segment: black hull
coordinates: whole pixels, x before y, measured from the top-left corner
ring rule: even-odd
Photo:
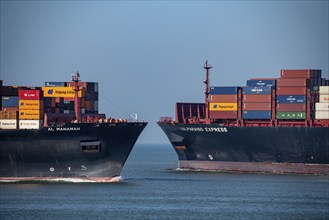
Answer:
[[[224,127],[217,124],[193,124],[173,123],[157,122],[165,133],[173,146],[178,156],[180,168],[185,169],[215,170],[222,171],[255,172],[280,173],[324,174],[329,175],[329,127]]]
[[[61,127],[45,127],[39,130],[0,130],[0,180],[4,181],[37,180],[78,180],[102,182],[111,181],[120,175],[122,169],[134,145],[147,123],[110,123],[96,124],[86,123],[76,124],[72,123]]]

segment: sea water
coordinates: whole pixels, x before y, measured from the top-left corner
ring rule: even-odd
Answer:
[[[136,219],[329,219],[329,176],[311,175],[278,175],[187,171],[177,170],[178,158],[170,145],[136,145],[130,155],[122,172],[121,181],[117,183],[109,183],[105,184],[93,183],[0,183],[0,219]]]

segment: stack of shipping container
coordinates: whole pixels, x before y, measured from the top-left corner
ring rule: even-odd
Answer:
[[[252,78],[246,82],[246,86],[242,87],[230,87],[216,86],[210,87],[209,106],[209,118],[214,120],[229,119],[242,119],[247,122],[249,120],[268,121],[277,119],[283,122],[295,121],[309,119],[329,119],[329,96],[328,85],[329,81],[322,77],[321,70],[308,70],[281,70],[280,74],[280,78]]]
[[[271,119],[272,109],[272,90],[275,89],[276,83],[276,79],[252,79],[247,81],[247,86],[243,88],[243,103],[242,107],[243,111],[242,116],[243,119]]]
[[[276,90],[277,98],[277,109],[276,119],[306,119],[307,113],[308,110],[310,111],[312,117],[314,117],[314,110],[315,96],[313,95],[317,90],[320,82],[321,84],[321,70],[281,70],[280,79],[277,80],[277,92]],[[310,102],[310,107],[312,108],[307,109],[307,102]],[[308,95],[308,91],[310,91],[311,96],[307,97]]]
[[[44,106],[43,97],[43,93],[41,89],[42,88],[36,88],[34,89],[20,89],[18,90],[19,98],[19,129],[38,129],[42,126],[43,122]]]
[[[315,119],[319,120],[324,119],[329,119],[329,86],[320,86],[319,89],[319,102],[316,102],[315,105]]]
[[[18,120],[18,95],[17,97],[18,92],[17,88],[10,88],[6,86],[6,87],[3,86],[1,90],[1,105],[2,107],[0,113],[0,128],[3,129],[17,129],[18,127],[17,118]]]
[[[238,115],[238,96],[240,88],[241,87],[210,87],[209,113],[209,118],[212,119],[236,119]]]
[[[0,114],[0,128],[5,129],[38,129],[42,126],[45,112],[47,116],[47,123],[58,122],[67,122],[75,119],[74,108],[74,99],[75,93],[73,89],[74,85],[72,82],[46,82],[44,87],[9,86],[3,86],[3,82],[0,80],[0,105],[1,109]],[[94,82],[79,82],[80,90],[78,94],[79,99],[80,111],[83,119],[87,117],[86,114],[93,116],[100,116],[105,117],[105,114],[99,115],[98,112],[98,83]]]

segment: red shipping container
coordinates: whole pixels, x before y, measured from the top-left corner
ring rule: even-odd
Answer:
[[[277,87],[277,92],[276,90],[277,95],[306,95],[306,87]]]
[[[230,103],[237,102],[237,95],[210,95],[210,101],[213,102],[225,102],[223,103],[227,102]]]
[[[237,117],[237,111],[210,111],[209,113],[209,117],[212,119],[236,119]]]
[[[277,111],[290,112],[288,111],[295,112],[293,111],[297,112],[300,111],[298,112],[306,111],[306,105],[305,103],[301,104],[297,103],[299,104],[294,103],[292,104],[283,104],[279,103],[281,104],[277,104]]]
[[[311,70],[307,69],[303,69],[305,70],[281,70],[280,75],[283,78],[309,78],[307,79],[311,78]]]
[[[249,111],[250,110],[263,110],[270,111],[271,109],[271,103],[243,103],[243,110]]]
[[[277,80],[277,86],[280,87],[286,87],[284,86],[291,87],[304,87],[309,85],[309,80],[305,78],[282,78]]]
[[[246,103],[257,103],[255,102],[263,103],[267,103],[265,102],[270,103],[271,101],[271,94],[244,94],[243,97],[243,102]]]
[[[18,91],[19,95],[19,98],[22,100],[40,100],[42,97],[42,90],[20,90]]]

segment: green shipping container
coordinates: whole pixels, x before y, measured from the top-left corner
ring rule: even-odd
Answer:
[[[306,119],[306,112],[277,112],[276,117],[278,119]]]

